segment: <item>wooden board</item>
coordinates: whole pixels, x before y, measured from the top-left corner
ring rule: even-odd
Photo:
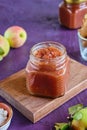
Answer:
[[[67,101],[83,90],[87,88],[87,67],[73,60],[71,60],[70,69],[70,73],[69,88],[64,96],[63,96],[59,98],[54,99],[46,98],[36,97],[29,95],[29,94],[26,88],[25,69],[22,70],[14,74],[0,82],[0,95],[16,108],[18,110],[26,117],[34,123],[36,122],[45,116],[49,113],[54,110]]]

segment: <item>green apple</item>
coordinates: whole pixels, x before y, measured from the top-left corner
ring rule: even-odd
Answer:
[[[55,129],[58,130],[86,130],[87,128],[87,108],[86,107],[84,108],[82,104],[79,104],[72,106],[68,108],[69,116],[68,118],[67,116],[68,122],[69,123],[63,123],[65,122],[59,123],[55,123]]]
[[[73,130],[86,130],[87,128],[87,107],[84,108],[75,113],[73,117],[72,124],[71,126]]]
[[[4,34],[4,37],[7,38],[8,42],[9,40],[10,45],[12,48],[16,48],[20,47],[26,42],[27,38],[27,34],[25,30],[26,29],[21,28],[23,27],[17,26],[12,26],[8,28],[7,28]]]
[[[0,61],[6,56],[7,56],[10,50],[10,46],[8,40],[1,35],[0,36]]]

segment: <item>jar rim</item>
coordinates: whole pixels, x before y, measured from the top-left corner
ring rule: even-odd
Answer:
[[[49,61],[59,60],[63,59],[61,60],[65,59],[65,58],[67,54],[65,46],[58,42],[52,41],[43,41],[45,42],[40,42],[36,44],[32,47],[30,51],[30,55],[31,55],[37,59],[37,60],[44,61],[44,60]],[[36,55],[33,54],[33,50],[34,52],[35,50],[40,48],[41,46],[45,48],[46,47],[51,46],[56,47],[62,51],[62,55],[60,56],[54,57],[56,58],[45,59],[39,58],[34,56]]]

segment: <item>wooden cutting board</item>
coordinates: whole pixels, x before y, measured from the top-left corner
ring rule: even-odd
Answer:
[[[54,110],[67,101],[79,93],[83,90],[87,88],[87,67],[73,60],[71,60],[70,67],[70,72],[69,87],[65,95],[59,98],[54,99],[46,98],[36,97],[29,95],[29,94],[26,87],[25,70],[25,69],[22,70],[14,74],[0,82],[0,95],[5,99],[19,111],[26,117],[34,123],[36,122],[45,116],[49,113]]]

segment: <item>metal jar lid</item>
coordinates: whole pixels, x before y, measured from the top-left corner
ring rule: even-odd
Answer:
[[[64,0],[68,3],[74,4],[74,3],[78,4],[83,2],[87,2],[87,0]]]

